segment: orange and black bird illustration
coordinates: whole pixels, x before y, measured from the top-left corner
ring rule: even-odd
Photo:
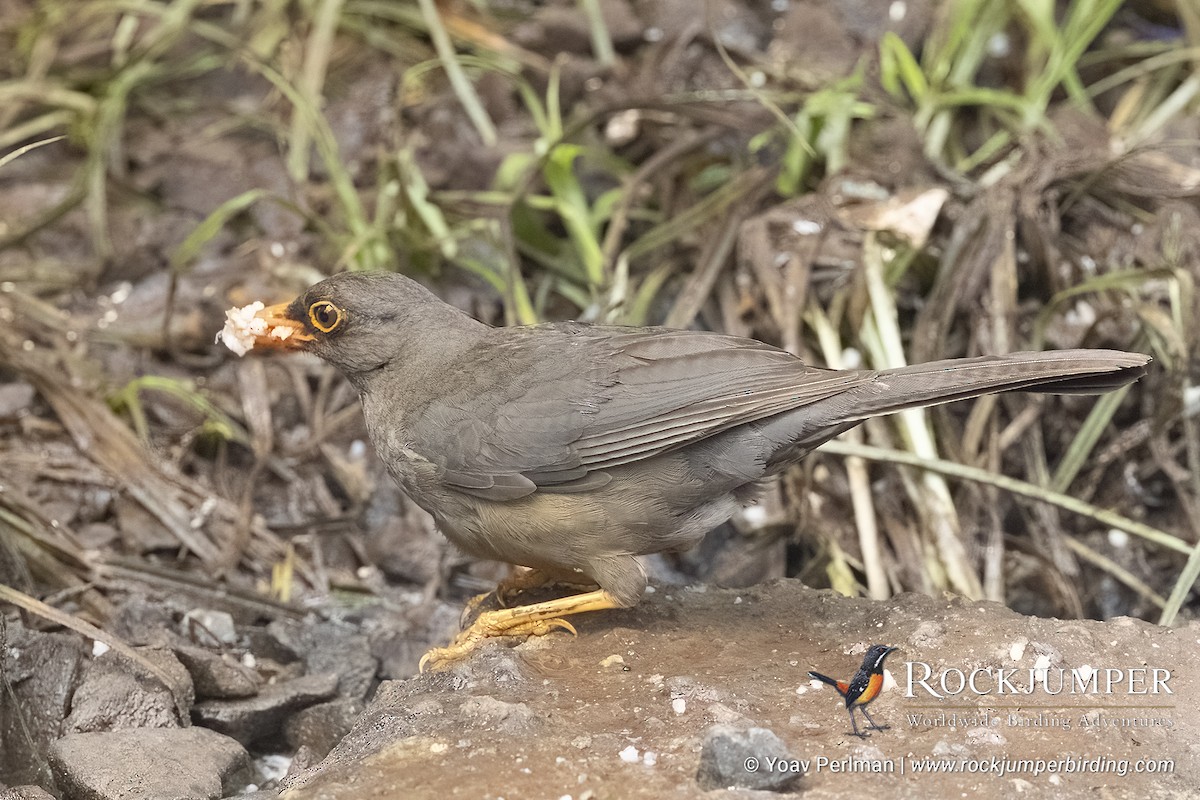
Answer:
[[[854,714],[855,709],[860,710],[868,723],[870,729],[881,731],[889,727],[876,724],[866,710],[866,706],[878,696],[883,684],[883,668],[885,657],[898,648],[877,644],[869,648],[859,669],[848,683],[830,677],[814,671],[809,672],[810,677],[833,686],[843,698],[851,719],[854,735],[863,739],[869,734],[859,731]]]

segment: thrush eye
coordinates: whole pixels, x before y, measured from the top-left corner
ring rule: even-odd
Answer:
[[[341,309],[329,301],[317,301],[310,306],[308,312],[311,324],[320,331],[326,333],[331,332],[341,324],[344,316]]]

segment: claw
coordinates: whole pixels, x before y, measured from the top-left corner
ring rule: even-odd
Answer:
[[[482,612],[469,627],[462,631],[449,646],[431,649],[423,655],[418,664],[419,672],[423,673],[428,669],[438,669],[468,656],[486,639],[504,636],[541,636],[556,630],[563,630],[574,636],[578,635],[576,628],[563,617],[572,614],[620,607],[616,600],[604,590],[508,609]]]
[[[573,624],[566,620],[561,618],[554,618],[545,622],[552,628],[558,628],[569,633],[574,637],[578,636],[577,631]]]

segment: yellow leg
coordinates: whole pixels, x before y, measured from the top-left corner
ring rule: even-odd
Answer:
[[[623,607],[604,589],[539,603],[485,612],[479,615],[469,628],[461,632],[448,647],[431,649],[420,660],[419,669],[423,672],[427,666],[438,669],[467,656],[481,643],[488,638],[503,636],[518,636],[544,635],[557,628],[576,634],[574,627],[562,617],[580,613]]]

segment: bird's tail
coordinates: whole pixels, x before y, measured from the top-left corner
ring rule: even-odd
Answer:
[[[813,671],[809,671],[809,676],[814,679],[818,680],[834,687],[839,693],[844,695],[844,684],[835,679],[820,673]]]
[[[918,364],[879,372],[877,379],[845,392],[840,400],[845,403],[843,420],[849,422],[906,409],[945,403],[993,393],[1016,391],[1068,394],[1097,394],[1107,392],[1143,377],[1150,358],[1146,355],[1109,350],[1080,349],[1039,352],[1019,352],[1006,355],[947,360]]]

